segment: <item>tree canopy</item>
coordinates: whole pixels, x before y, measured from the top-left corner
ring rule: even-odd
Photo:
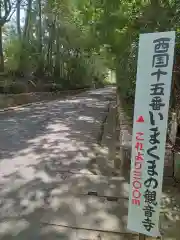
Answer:
[[[42,0],[5,0],[1,2],[0,13],[0,71],[8,71],[16,73],[19,76],[25,76],[32,73],[39,77],[53,81],[65,86],[82,85],[80,86],[90,85],[95,81],[103,82],[108,68],[116,72],[117,84],[123,95],[131,94],[133,95],[135,83],[137,55],[138,39],[139,33],[158,31],[175,30],[179,33],[180,14],[179,16],[180,6],[175,0],[110,0],[50,0],[46,1]],[[14,23],[10,20],[14,19]]]

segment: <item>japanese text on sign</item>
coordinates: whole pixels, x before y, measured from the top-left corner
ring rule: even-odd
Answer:
[[[164,163],[165,147],[167,123],[171,82],[173,60],[175,36],[175,32],[166,32],[162,33],[140,34],[137,76],[135,101],[134,120],[133,130],[131,166],[131,174],[129,203],[128,220],[128,229],[151,236],[159,236],[159,231],[158,224],[159,220],[160,200],[162,189],[162,183]],[[144,121],[138,121],[136,120],[143,116]]]
[[[155,77],[156,83],[150,85],[150,94],[152,97],[149,105],[152,109],[149,111],[150,123],[151,126],[149,130],[149,142],[151,145],[147,150],[148,159],[147,162],[148,166],[147,171],[148,178],[144,182],[146,190],[144,196],[145,201],[145,205],[143,209],[145,217],[146,218],[142,221],[143,225],[149,233],[153,227],[154,228],[155,224],[152,220],[152,217],[155,212],[154,208],[157,204],[156,199],[158,183],[158,173],[156,165],[156,162],[161,160],[158,154],[159,144],[161,144],[160,139],[160,133],[158,125],[155,120],[158,117],[161,122],[164,118],[162,111],[161,113],[161,108],[166,106],[164,101],[163,103],[164,89],[165,85],[166,85],[163,81],[163,76],[168,74],[166,70],[165,70],[168,65],[169,59],[169,46],[170,38],[160,38],[153,41],[154,45],[154,53],[152,61],[152,66],[154,70],[155,67],[155,72],[151,72],[151,76]]]

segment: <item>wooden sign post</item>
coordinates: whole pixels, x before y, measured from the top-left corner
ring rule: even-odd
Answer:
[[[161,236],[160,238],[158,237],[159,238],[149,237],[143,234],[139,234],[139,239],[137,240],[161,240]]]
[[[174,53],[175,38],[175,34],[174,30],[169,32],[160,32],[144,34],[140,34],[139,44],[139,48],[137,68],[136,91],[135,97],[134,116],[132,144],[131,161],[130,189],[128,215],[128,229],[137,233],[138,231],[140,240],[148,240],[156,239],[160,236],[159,227],[160,202],[162,191],[162,186],[164,165],[165,149],[169,103]]]
[[[139,240],[146,240],[146,236],[143,234],[139,234]]]
[[[157,237],[157,238],[147,236],[143,234],[139,234],[139,239],[137,240],[161,240],[161,237]]]

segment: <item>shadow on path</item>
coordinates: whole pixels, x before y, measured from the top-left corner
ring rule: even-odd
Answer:
[[[70,226],[75,228],[80,227],[105,231],[126,232],[127,200],[123,200],[120,204],[117,199],[114,201],[103,196],[113,194],[116,190],[120,196],[124,192],[126,187],[123,179],[117,191],[117,185],[116,180],[110,182],[107,177],[95,178],[87,166],[90,160],[96,156],[99,147],[97,141],[100,131],[102,122],[106,114],[108,103],[114,96],[112,88],[108,88],[85,93],[69,99],[37,104],[11,112],[0,114],[0,151],[1,149],[0,161],[0,239],[75,239],[74,235],[76,233],[66,226]],[[102,193],[102,197],[90,196],[88,194],[89,189],[100,189]]]

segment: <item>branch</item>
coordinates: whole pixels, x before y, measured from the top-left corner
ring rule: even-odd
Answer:
[[[0,25],[2,26],[6,23],[8,18],[10,14],[12,9],[11,6],[10,0],[4,0],[4,16],[0,18]]]
[[[5,14],[3,18],[4,18],[6,21],[11,11],[11,5],[10,0],[4,0],[4,8]]]
[[[11,12],[7,19],[6,18],[6,22],[10,21],[11,18],[16,11],[18,4],[21,4],[23,0],[19,0],[15,3],[17,4],[14,4],[14,6],[13,11],[11,7]],[[5,0],[5,1],[6,1],[7,0]],[[11,4],[11,6],[12,6],[12,5]]]
[[[11,12],[7,19],[6,18],[6,22],[9,22],[14,13],[15,13],[16,9],[15,7],[12,12],[11,10]]]

